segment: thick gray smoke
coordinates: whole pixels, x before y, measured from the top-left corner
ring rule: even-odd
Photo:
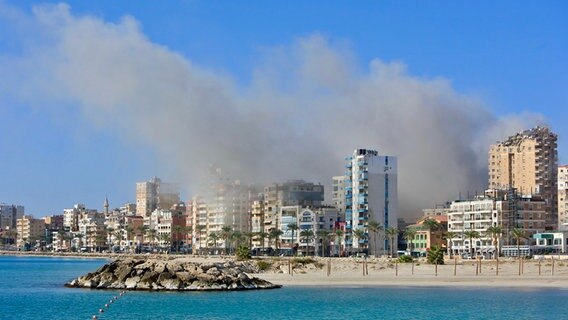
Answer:
[[[195,186],[211,163],[216,163],[236,178],[263,183],[298,178],[329,184],[332,176],[344,173],[343,160],[356,148],[374,148],[382,154],[399,156],[400,213],[404,216],[418,216],[419,209],[455,198],[459,192],[482,190],[486,184],[487,149],[489,144],[527,126],[524,115],[497,119],[480,101],[457,93],[445,79],[424,79],[409,75],[403,63],[372,60],[366,70],[360,70],[352,52],[318,34],[298,39],[291,45],[267,51],[253,72],[252,82],[244,88],[237,86],[228,76],[216,74],[196,65],[183,56],[146,38],[134,19],[126,17],[119,23],[109,23],[93,17],[75,17],[65,5],[36,8],[32,16],[17,18],[25,21],[24,31],[34,35],[25,46],[28,53],[22,58],[0,61],[5,71],[18,75],[18,89],[5,85],[22,98],[41,97],[43,103],[78,105],[88,119],[136,142],[147,144],[180,173],[180,182]]]

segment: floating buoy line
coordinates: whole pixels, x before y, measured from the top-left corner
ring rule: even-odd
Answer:
[[[110,299],[108,303],[105,303],[104,307],[99,309],[98,312],[98,314],[94,314],[91,319],[94,320],[100,319],[99,318],[99,316],[103,314],[109,307],[121,297],[123,297],[125,293],[124,289],[123,291],[119,292],[121,293],[117,296],[115,296],[111,299]]]

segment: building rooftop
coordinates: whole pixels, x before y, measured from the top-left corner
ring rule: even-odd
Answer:
[[[543,127],[537,126],[537,127],[530,129],[522,131],[510,137],[503,141],[496,143],[500,146],[516,146],[528,139],[536,139],[540,137],[550,137],[557,138],[557,135],[551,132],[547,127]]]

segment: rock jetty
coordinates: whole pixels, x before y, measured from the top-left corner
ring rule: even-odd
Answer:
[[[169,291],[210,291],[266,289],[279,288],[282,287],[258,278],[248,276],[247,273],[252,273],[256,271],[254,265],[243,262],[237,262],[231,261],[215,263],[200,263],[190,262],[185,259],[166,260],[150,259],[119,259],[104,265],[95,272],[84,275],[65,284],[64,286],[97,289],[112,289]]]

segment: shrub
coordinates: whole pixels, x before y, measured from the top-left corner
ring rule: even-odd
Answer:
[[[399,263],[409,263],[413,262],[413,258],[411,256],[407,255],[403,255],[399,257],[398,260]]]
[[[272,263],[268,262],[264,260],[258,260],[257,263],[258,269],[261,271],[265,271],[271,268],[272,267]]]
[[[441,247],[439,246],[434,246],[428,251],[427,258],[428,263],[433,264],[443,265],[444,263],[444,253]]]
[[[305,257],[296,257],[292,259],[292,264],[294,265],[299,264],[303,264],[316,263],[316,262],[313,258]]]
[[[239,246],[236,251],[236,256],[237,260],[247,260],[251,258],[251,253],[248,247],[243,245],[244,246]]]

